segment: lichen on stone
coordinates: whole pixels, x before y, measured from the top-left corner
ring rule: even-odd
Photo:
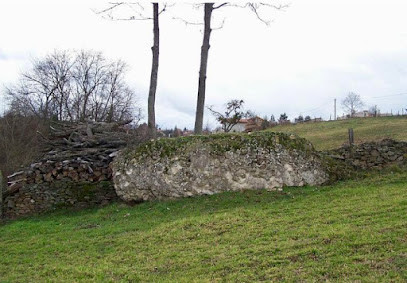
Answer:
[[[172,198],[217,193],[223,191],[249,189],[278,189],[285,185],[294,186],[321,184],[330,179],[318,155],[310,142],[292,134],[276,133],[267,131],[248,134],[218,134],[206,136],[195,136],[154,140],[132,148],[125,149],[115,160],[113,164],[113,176],[117,195],[127,201],[133,201]]]

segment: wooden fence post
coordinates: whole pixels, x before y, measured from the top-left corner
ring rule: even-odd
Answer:
[[[349,141],[349,145],[352,146],[353,146],[354,142],[354,137],[353,128],[349,128],[348,131]]]

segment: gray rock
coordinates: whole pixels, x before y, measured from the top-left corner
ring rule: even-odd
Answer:
[[[113,179],[117,195],[125,201],[142,201],[158,199],[168,199],[201,195],[207,195],[227,191],[235,191],[247,189],[261,189],[274,190],[287,186],[319,185],[325,183],[329,178],[318,156],[313,149],[311,144],[305,140],[286,135],[280,134],[269,133],[257,137],[253,133],[249,138],[245,135],[223,135],[219,137],[182,139],[169,141],[170,145],[166,145],[166,141],[158,141],[150,142],[137,148],[120,153],[113,163]],[[153,150],[140,153],[149,148]]]
[[[15,207],[15,204],[13,200],[8,200],[7,207],[11,209]]]

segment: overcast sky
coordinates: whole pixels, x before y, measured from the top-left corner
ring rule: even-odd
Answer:
[[[233,98],[244,99],[246,108],[252,110],[260,116],[275,114],[276,118],[285,111],[291,120],[300,114],[329,119],[333,112],[333,99],[338,99],[338,115],[343,113],[339,102],[351,91],[360,94],[367,107],[377,104],[380,111],[396,113],[407,106],[407,2],[403,0],[378,1],[374,0],[292,0],[285,11],[263,10],[263,15],[274,20],[269,26],[262,24],[249,10],[227,7],[214,11],[215,25],[226,18],[223,28],[212,33],[209,55],[206,104],[221,108],[224,103]],[[91,49],[102,51],[108,58],[125,60],[131,66],[127,76],[129,84],[133,86],[146,113],[147,93],[151,67],[152,23],[148,21],[112,21],[104,19],[92,11],[108,7],[103,1],[88,0],[76,1],[26,1],[0,1],[0,85],[6,85],[16,81],[20,72],[30,67],[33,58],[41,57],[56,49]],[[170,9],[160,17],[161,46],[156,105],[157,124],[163,128],[182,127],[192,128],[194,123],[200,54],[202,39],[201,26],[187,25],[172,17],[182,17],[195,22],[201,21],[204,12],[185,4],[179,4]],[[209,113],[205,113],[204,121],[213,127],[217,125]],[[0,100],[0,112],[5,108],[4,100]]]

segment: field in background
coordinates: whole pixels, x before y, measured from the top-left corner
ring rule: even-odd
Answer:
[[[59,211],[48,215],[28,218],[0,226],[0,282],[53,281],[57,282],[100,281],[200,282],[219,281],[326,281],[399,282],[407,280],[407,173],[393,167],[394,172],[378,173],[364,179],[344,182],[328,187],[285,188],[284,192],[250,191],[223,194],[170,201],[144,203],[133,207],[117,204],[98,209],[77,212]]]
[[[394,116],[392,117],[364,118],[358,118],[343,120],[312,123],[305,123],[293,125],[276,126],[271,129],[272,131],[281,132],[287,132],[294,133],[311,141],[317,150],[324,150],[338,148],[343,144],[348,142],[348,128],[353,128],[355,141],[357,143],[368,141],[380,140],[384,138],[394,138],[392,139],[407,141],[407,116]]]

